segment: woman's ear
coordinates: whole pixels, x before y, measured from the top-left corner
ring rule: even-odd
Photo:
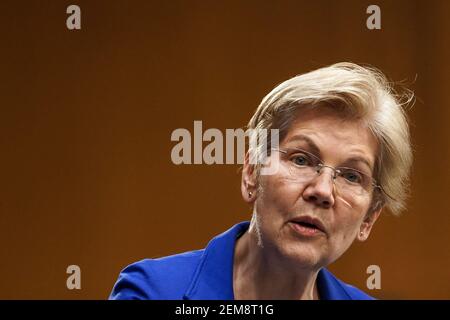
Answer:
[[[241,184],[241,191],[243,199],[248,203],[253,203],[256,198],[256,193],[257,187],[255,173],[255,165],[250,164],[249,159],[249,152],[247,152],[245,156],[242,173]]]
[[[361,225],[358,233],[357,238],[360,242],[367,240],[374,225],[380,215],[383,208],[384,207],[381,207],[377,209],[377,210],[369,212],[364,219]]]

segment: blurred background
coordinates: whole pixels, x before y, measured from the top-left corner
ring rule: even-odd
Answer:
[[[382,70],[391,80],[402,81],[417,94],[417,103],[408,111],[414,148],[411,197],[405,214],[398,218],[385,211],[366,243],[354,246],[330,268],[340,278],[378,298],[391,299],[450,299],[450,206],[449,202],[450,164],[450,62],[450,1],[443,1],[268,1],[81,1],[0,1],[1,42],[0,167],[0,299],[107,299],[121,268],[135,261],[204,247],[210,239],[238,222],[250,219],[251,209],[241,200],[239,165],[174,165],[171,160],[171,132],[180,127],[193,132],[193,120],[202,120],[204,129],[243,128],[263,97],[277,84],[293,76],[340,61],[370,64]],[[81,7],[81,30],[68,30],[66,9],[71,3]],[[366,8],[375,3],[381,8],[381,30],[368,30]],[[81,290],[68,290],[66,267],[73,264],[81,267]],[[381,290],[368,290],[366,267],[373,264],[381,267]]]

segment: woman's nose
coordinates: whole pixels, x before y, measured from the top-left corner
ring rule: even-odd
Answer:
[[[328,208],[333,206],[335,201],[334,196],[334,171],[330,168],[322,168],[307,184],[303,192],[303,197],[305,201],[312,202],[321,207]]]

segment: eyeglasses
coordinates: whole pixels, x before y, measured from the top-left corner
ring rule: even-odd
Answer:
[[[381,186],[377,184],[376,180],[371,176],[357,169],[346,167],[334,167],[324,164],[320,158],[309,152],[298,148],[278,149],[272,148],[272,150],[282,153],[282,163],[287,169],[289,176],[289,178],[299,182],[306,182],[310,181],[316,176],[321,174],[323,168],[329,168],[333,171],[332,178],[335,185],[341,193],[350,196],[355,195],[359,196],[369,194],[375,189],[383,190]]]

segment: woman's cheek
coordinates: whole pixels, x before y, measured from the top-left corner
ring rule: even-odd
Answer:
[[[339,256],[345,252],[351,245],[353,243],[357,221],[351,219],[354,221],[345,221],[344,223],[336,225],[333,236],[332,242],[334,242],[335,250]]]

